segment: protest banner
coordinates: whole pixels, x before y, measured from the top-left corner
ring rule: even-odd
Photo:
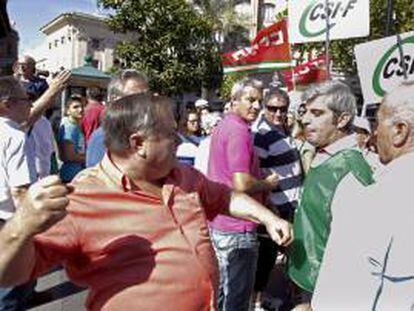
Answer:
[[[326,34],[329,30],[329,36],[330,40],[351,38],[356,37],[363,37],[369,35],[369,0],[291,0],[288,5],[289,19],[289,37],[291,43],[301,43],[322,41],[326,41]]]
[[[222,55],[222,62],[225,75],[226,74],[245,72],[258,72],[279,70],[288,68],[292,65],[291,61],[290,48],[287,30],[287,24],[285,20],[281,21],[261,30],[256,37],[251,43],[251,46],[244,48],[234,52],[226,53]]]
[[[283,72],[284,82],[289,91],[294,89],[296,85],[297,86],[304,86],[313,83],[321,82],[327,79],[328,75],[327,69],[326,56],[321,56],[317,58],[309,61],[308,61],[297,66],[291,70],[287,70]]]
[[[357,62],[358,72],[360,79],[364,102],[369,104],[373,103],[377,103],[381,101],[386,92],[391,90],[405,80],[414,78],[414,32],[407,32],[398,36],[393,36],[361,44],[355,47],[355,53]],[[400,49],[397,41],[400,40]],[[403,57],[401,57],[401,49],[403,52]],[[407,77],[404,76],[406,73]]]

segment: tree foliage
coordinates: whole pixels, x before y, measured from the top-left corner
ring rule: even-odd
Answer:
[[[193,4],[197,6],[202,13],[202,14],[211,19],[213,23],[216,36],[220,42],[222,52],[227,52],[239,49],[241,47],[248,46],[250,43],[249,36],[250,16],[241,16],[236,12],[235,7],[239,1],[235,0],[192,0]]]
[[[365,42],[381,38],[385,36],[385,32],[387,16],[387,0],[370,0],[370,36],[365,38],[350,39],[344,40],[335,40],[331,42],[330,50],[330,54],[333,60],[334,69],[349,74],[355,74],[357,71],[354,50],[355,45]],[[414,30],[414,0],[394,0],[394,8],[396,21],[393,25],[393,33],[401,33]],[[320,42],[318,43],[313,43],[299,44],[294,46],[293,51],[297,51],[302,58],[306,53],[310,53],[315,50],[324,52],[324,42]]]
[[[107,9],[111,9],[114,13],[109,16],[108,25],[116,32],[133,33],[133,39],[117,46],[116,53],[125,63],[127,68],[135,68],[149,75],[151,87],[159,92],[171,95],[175,95],[188,91],[196,91],[203,87],[212,88],[219,85],[221,77],[221,68],[219,50],[214,38],[214,25],[210,17],[197,13],[185,0],[98,0],[98,4]]]

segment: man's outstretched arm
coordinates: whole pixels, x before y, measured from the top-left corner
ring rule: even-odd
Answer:
[[[51,82],[48,89],[35,101],[33,102],[33,106],[30,113],[29,118],[22,126],[24,128],[30,128],[41,116],[46,110],[52,106],[56,97],[65,87],[71,76],[71,71],[66,70],[59,73]]]
[[[232,192],[232,194],[228,211],[231,216],[250,220],[254,222],[263,224],[266,228],[271,238],[279,245],[286,246],[290,244],[293,240],[293,232],[291,224],[276,215],[270,210],[249,196],[243,193]]]
[[[69,202],[67,195],[69,191],[68,187],[62,184],[60,180],[57,176],[50,176],[39,181],[31,186],[28,191],[25,200],[17,207],[16,212],[12,218],[4,224],[0,232],[0,286],[5,287],[23,283],[28,280],[35,265],[35,253],[33,241],[33,237],[37,234],[45,231],[66,216],[66,207]]]

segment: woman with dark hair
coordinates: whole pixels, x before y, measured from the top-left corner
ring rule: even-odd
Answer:
[[[58,136],[59,155],[63,164],[60,170],[60,176],[63,182],[70,182],[75,176],[79,172],[85,167],[85,141],[83,133],[80,126],[81,121],[84,114],[84,106],[82,100],[82,98],[73,96],[67,101],[65,109],[66,109],[66,117],[63,118],[60,126]]]
[[[183,117],[180,124],[180,131],[179,135],[182,143],[178,146],[177,153],[177,159],[182,163],[194,166],[195,156],[197,152],[198,146],[202,139],[201,131],[200,118],[198,114],[195,110],[189,110]]]

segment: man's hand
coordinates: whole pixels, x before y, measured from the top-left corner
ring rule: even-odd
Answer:
[[[272,216],[265,220],[263,223],[266,227],[268,233],[272,239],[278,244],[282,246],[286,246],[290,244],[293,240],[293,232],[292,227],[290,223],[272,214]]]
[[[27,120],[21,124],[21,129],[28,130],[41,116],[45,111],[53,105],[55,98],[58,94],[61,91],[65,88],[69,79],[71,75],[71,71],[66,70],[59,73],[51,82],[48,89],[34,102],[29,116]]]
[[[66,216],[66,206],[68,205],[69,201],[66,194],[70,193],[70,188],[63,184],[57,176],[48,176],[32,185],[29,189],[23,204],[16,212],[14,217],[25,229],[27,235],[31,236],[45,231],[58,222]]]
[[[266,182],[269,188],[269,190],[273,190],[274,189],[278,186],[279,182],[279,176],[276,172],[272,171],[270,175],[269,175],[265,178],[265,182]]]
[[[49,89],[54,92],[57,93],[65,88],[67,83],[68,82],[71,75],[71,73],[69,70],[65,70],[58,73],[55,78],[53,78],[49,85]]]

